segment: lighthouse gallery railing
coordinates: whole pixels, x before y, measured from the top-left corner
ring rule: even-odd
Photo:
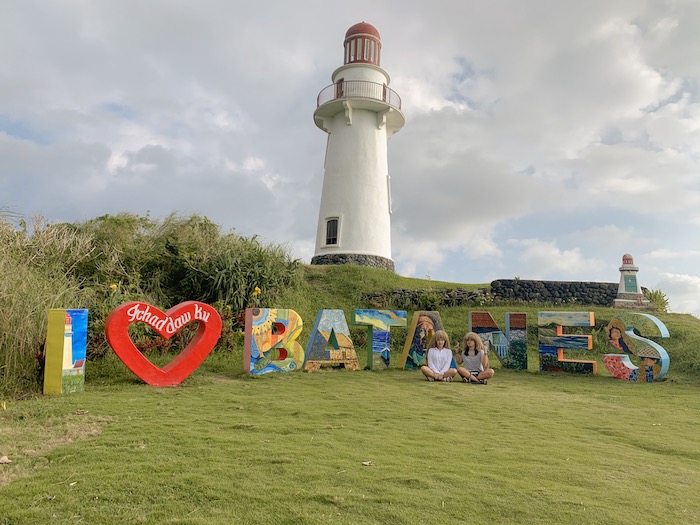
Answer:
[[[348,98],[363,98],[382,101],[397,109],[401,109],[401,99],[397,93],[385,85],[368,81],[355,81],[342,81],[328,86],[321,91],[317,98],[317,107],[333,100]]]

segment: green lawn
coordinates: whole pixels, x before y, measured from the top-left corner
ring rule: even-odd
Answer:
[[[14,462],[0,466],[0,524],[247,524],[462,523],[693,524],[700,522],[700,388],[693,382],[669,380],[654,384],[631,384],[605,377],[558,375],[499,370],[488,386],[423,382],[417,372],[330,371],[269,375],[255,379],[201,368],[179,388],[153,389],[126,374],[105,382],[88,382],[84,393],[8,403],[5,411],[0,406],[0,453]]]

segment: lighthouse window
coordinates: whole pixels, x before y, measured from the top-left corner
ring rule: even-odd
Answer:
[[[350,48],[350,42],[346,43],[345,54],[345,62],[346,64],[349,60]]]
[[[338,218],[334,218],[327,221],[326,230],[326,245],[333,245],[338,244]]]
[[[373,41],[371,41],[371,57],[370,61],[374,63],[375,61],[375,42]]]
[[[342,78],[336,81],[336,98],[343,98],[344,94],[344,79]]]
[[[352,40],[350,43],[350,60],[351,62],[354,61],[355,57],[355,40]]]
[[[361,60],[362,56],[362,41],[361,39],[357,39],[357,59],[360,60]]]
[[[369,39],[365,39],[364,46],[364,59],[365,61],[369,59]]]

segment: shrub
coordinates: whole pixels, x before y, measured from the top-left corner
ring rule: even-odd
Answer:
[[[218,302],[229,306],[236,312],[248,307],[272,303],[276,299],[281,288],[297,284],[301,277],[301,263],[297,260],[291,260],[283,248],[275,245],[264,246],[260,244],[256,237],[246,238],[230,234],[222,237],[217,245],[212,247],[209,253],[193,252],[183,255],[185,274],[180,283],[181,292],[199,300],[213,304]]]
[[[242,309],[251,303],[255,289],[258,303],[272,300],[280,287],[292,285],[300,280],[300,262],[291,259],[284,247],[276,245],[263,246],[256,237],[246,238],[232,232],[223,234],[218,226],[205,217],[194,215],[188,218],[180,218],[173,214],[160,221],[123,213],[115,216],[106,215],[72,227],[92,236],[94,244],[93,256],[76,267],[76,275],[94,285],[108,285],[118,283],[121,289],[128,290],[130,294],[147,294],[159,305],[165,308],[189,299],[211,303],[220,302],[236,310]]]
[[[646,290],[644,294],[645,298],[651,302],[654,307],[655,311],[660,312],[668,312],[669,302],[667,297],[665,293],[660,290]]]

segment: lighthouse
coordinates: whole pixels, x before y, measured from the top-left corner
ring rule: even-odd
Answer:
[[[613,302],[613,308],[651,309],[651,302],[645,298],[641,287],[637,279],[637,273],[639,269],[634,263],[633,256],[629,254],[624,254],[622,258],[622,266],[619,267],[620,274],[620,278],[618,290],[616,297]]]
[[[343,48],[343,65],[334,71],[331,77],[332,83],[319,93],[314,118],[315,124],[328,134],[324,167],[324,175],[314,256],[310,264],[355,264],[394,270],[394,263],[391,256],[391,191],[387,157],[387,139],[402,128],[405,122],[401,109],[401,98],[389,88],[390,76],[380,67],[381,43],[379,31],[369,23],[361,22],[350,27],[346,33]]]

